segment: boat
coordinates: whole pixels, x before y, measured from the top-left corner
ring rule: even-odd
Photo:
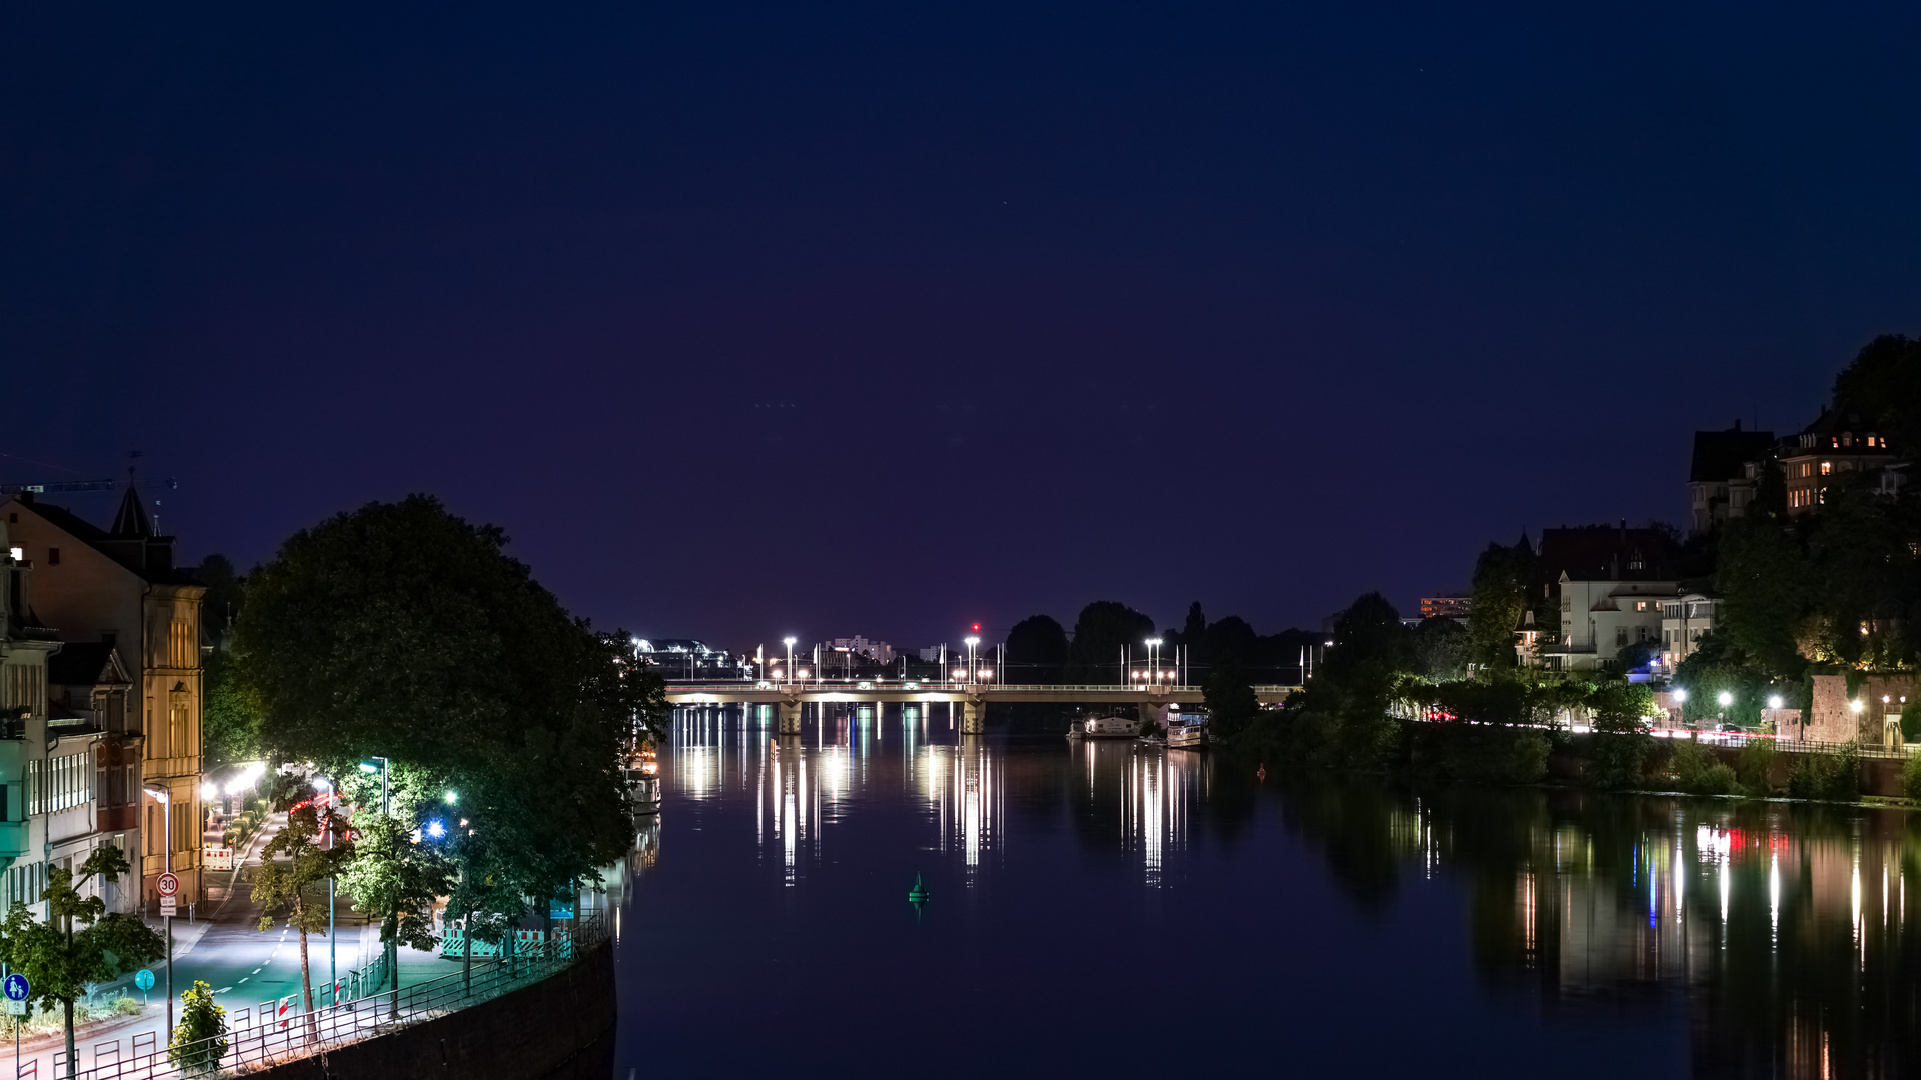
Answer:
[[[1068,735],[1069,739],[1134,739],[1142,733],[1141,719],[1113,716],[1109,717],[1094,717],[1078,722]]]
[[[662,799],[662,785],[657,773],[657,764],[651,751],[646,754],[646,759],[623,770],[626,787],[632,812],[638,815],[652,815],[658,813]]]
[[[1184,724],[1171,724],[1167,730],[1166,744],[1169,749],[1202,749],[1209,745],[1205,723],[1186,723]]]

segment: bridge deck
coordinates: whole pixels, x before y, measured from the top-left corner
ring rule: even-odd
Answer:
[[[796,684],[737,682],[711,683],[667,683],[666,696],[671,704],[775,704],[801,702],[916,703],[947,702],[1048,702],[1072,704],[1202,703],[1203,687],[1186,685],[1139,688],[1116,685],[1021,685],[923,681],[910,685],[898,681],[858,680],[849,682],[812,682]],[[1278,703],[1299,687],[1284,685],[1263,685],[1252,687],[1262,703]]]

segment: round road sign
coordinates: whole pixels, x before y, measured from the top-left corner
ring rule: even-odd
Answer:
[[[144,991],[152,988],[155,983],[155,977],[151,970],[143,969],[135,975],[135,984],[137,988]]]
[[[179,881],[176,875],[169,872],[161,874],[157,880],[157,890],[160,896],[173,896],[178,892]]]
[[[30,993],[30,982],[25,976],[18,973],[12,973],[6,978],[4,984],[4,991],[7,998],[13,1001],[23,1001],[27,999]]]

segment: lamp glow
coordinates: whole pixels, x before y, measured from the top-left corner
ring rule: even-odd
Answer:
[[[1732,705],[1734,699],[1732,693],[1724,690],[1718,694],[1717,701],[1723,708]]]

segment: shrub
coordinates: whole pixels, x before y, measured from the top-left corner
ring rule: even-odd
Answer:
[[[1548,759],[1551,747],[1547,736],[1540,731],[1526,730],[1515,735],[1510,756],[1510,768],[1513,781],[1519,783],[1536,783],[1546,776]]]
[[[1741,786],[1734,770],[1723,762],[1718,761],[1712,753],[1698,743],[1691,741],[1676,741],[1670,757],[1670,768],[1674,775],[1675,783],[1681,790],[1700,795],[1727,795],[1741,793]]]
[[[215,1003],[213,988],[207,982],[196,980],[190,988],[182,994],[183,1004],[180,1021],[174,1030],[168,1052],[169,1059],[185,1074],[211,1076],[218,1072],[220,1063],[227,1050],[225,1011]]]
[[[1921,755],[1913,755],[1906,760],[1903,777],[1903,794],[1910,799],[1921,799]]]
[[[1752,793],[1765,796],[1773,791],[1772,772],[1778,749],[1772,739],[1753,740],[1741,750],[1735,771],[1742,786]]]
[[[1641,782],[1644,763],[1653,746],[1653,738],[1642,733],[1598,734],[1590,736],[1583,775],[1594,786],[1606,789],[1615,789],[1635,786]]]
[[[1852,801],[1859,796],[1859,754],[1851,745],[1836,754],[1814,753],[1799,754],[1789,776],[1788,791],[1790,796],[1799,799]]]

